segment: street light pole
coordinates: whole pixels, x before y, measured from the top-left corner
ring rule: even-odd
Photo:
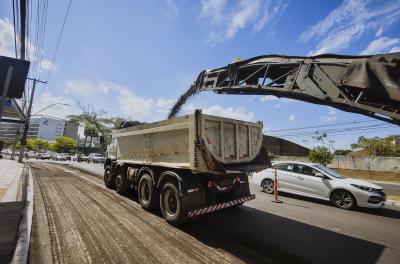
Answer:
[[[24,153],[27,142],[27,135],[30,123],[30,121],[32,106],[34,95],[36,84],[38,82],[42,83],[47,84],[47,81],[41,81],[35,78],[34,80],[33,78],[33,85],[32,89],[31,96],[27,112],[27,114],[24,127],[23,135],[21,141],[21,148],[19,156],[18,161],[19,162],[21,163],[23,160]]]
[[[55,103],[51,104],[44,108],[31,115],[32,116],[34,116],[43,111],[53,106],[58,105],[71,106],[71,105],[64,103]]]

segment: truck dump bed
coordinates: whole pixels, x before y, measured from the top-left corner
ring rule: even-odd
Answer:
[[[182,169],[189,169],[193,172],[231,173],[255,171],[268,166],[268,161],[265,153],[260,152],[262,140],[262,122],[255,123],[202,114],[198,109],[195,114],[178,117],[173,119],[126,128],[115,131],[116,143],[116,155],[118,160],[126,163],[143,164]]]

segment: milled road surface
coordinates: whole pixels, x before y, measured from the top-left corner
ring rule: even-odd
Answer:
[[[243,251],[239,255],[249,255],[242,259],[218,247],[208,245],[199,241],[191,235],[169,225],[159,216],[145,211],[132,199],[118,195],[104,187],[101,179],[81,172],[55,165],[43,163],[36,163],[31,165],[35,180],[35,205],[32,230],[33,229],[30,252],[30,263],[37,263],[239,263],[244,261],[265,263],[272,262],[270,258],[259,254],[247,253],[248,249],[241,249],[239,244],[235,241],[230,241],[216,234],[210,237],[214,243],[221,244],[234,250]]]
[[[252,192],[256,194],[257,199],[249,202],[245,206],[229,209],[200,217],[195,221],[189,222],[179,229],[170,226],[160,217],[160,213],[149,213],[140,208],[134,197],[123,197],[105,188],[102,179],[82,172],[68,166],[34,162],[32,168],[37,180],[35,187],[35,208],[30,260],[35,263],[133,262],[187,263],[191,262],[226,263],[372,263],[397,263],[400,258],[400,212],[398,207],[389,207],[385,210],[358,209],[354,211],[347,211],[336,208],[325,202],[288,195],[281,196],[283,204],[271,203],[272,196],[261,192],[251,184]]]

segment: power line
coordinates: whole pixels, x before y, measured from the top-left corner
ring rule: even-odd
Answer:
[[[370,122],[380,122],[376,120],[353,120],[355,121],[343,122],[336,122],[336,123],[313,126],[301,127],[296,128],[280,129],[270,131],[266,131],[266,132],[271,133],[281,132],[288,131],[303,130],[308,129],[325,127],[338,126],[350,125],[354,124]]]
[[[16,23],[16,17],[15,6],[15,2],[14,0],[12,1],[13,15],[13,22],[14,36],[14,40],[15,54],[15,58],[18,58],[17,40]]]
[[[360,127],[352,127],[336,129],[327,130],[315,131],[310,131],[295,133],[287,134],[283,135],[279,135],[279,137],[285,137],[302,136],[306,136],[308,137],[316,133],[329,133],[329,135],[331,135],[343,133],[347,133],[353,131],[362,131],[379,129],[386,128],[398,128],[398,127],[394,125],[390,125],[382,124],[380,125],[372,125]]]
[[[63,23],[61,29],[60,34],[57,41],[56,47],[53,54],[51,61],[51,65],[46,78],[46,83],[48,82],[50,75],[54,67],[55,60],[61,41],[64,30],[69,13],[72,2],[72,0],[69,0],[68,6],[66,12]],[[39,98],[42,89],[38,91],[36,98]],[[44,19],[47,19],[47,4],[46,7],[46,18]]]
[[[49,71],[47,76],[46,81],[47,82],[50,76],[52,70],[54,66],[55,58],[59,47],[64,30],[65,26],[68,16],[70,8],[72,1],[73,0],[70,0],[68,6],[65,16],[64,20],[59,37],[57,43],[56,48],[53,55],[51,62],[51,67]]]

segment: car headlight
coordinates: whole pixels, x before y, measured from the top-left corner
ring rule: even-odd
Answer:
[[[352,186],[362,190],[370,192],[373,192],[377,189],[370,187],[364,186],[355,184],[351,184]]]

